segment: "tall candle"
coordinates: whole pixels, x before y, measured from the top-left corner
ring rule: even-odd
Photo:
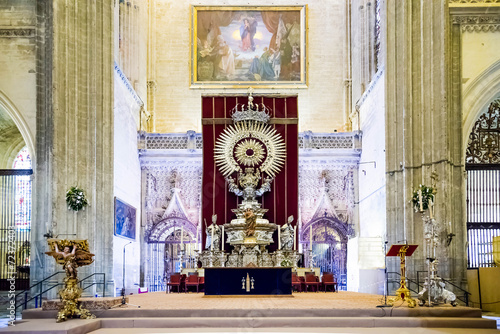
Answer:
[[[222,227],[222,234],[221,238],[222,236],[221,240],[222,240],[221,246],[221,250],[224,251],[224,245],[225,247],[224,242],[224,224]]]
[[[181,231],[181,249],[184,249],[183,239],[184,235],[184,230],[182,226]]]
[[[294,226],[294,241],[293,239],[294,244],[293,244],[295,252],[297,250],[296,243],[297,236],[296,231],[296,227],[298,226]]]
[[[213,251],[213,247],[214,247],[213,243],[214,239],[214,224],[212,224],[211,229],[211,251]]]
[[[419,203],[420,211],[423,211],[423,206],[422,193],[420,189],[418,191]]]
[[[281,248],[281,244],[280,231],[281,229],[279,225],[278,227],[278,250],[282,249]]]
[[[198,245],[199,235],[199,231],[197,227],[196,231],[195,246],[195,250],[198,250]]]
[[[433,203],[432,199],[429,199],[429,207],[430,219],[433,219]]]
[[[312,224],[310,227],[310,250],[312,250],[312,243],[313,239],[312,230]]]

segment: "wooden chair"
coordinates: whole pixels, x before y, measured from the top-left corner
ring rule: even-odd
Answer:
[[[180,292],[182,280],[182,275],[179,273],[175,273],[170,276],[170,280],[167,284],[168,290],[168,292],[172,291],[172,288],[176,287],[178,293],[179,292]]]
[[[333,288],[332,292],[338,292],[338,284],[333,274],[334,273],[323,273],[322,280],[321,284],[325,292],[326,292],[328,286],[334,287]]]
[[[194,286],[196,287],[196,291],[198,294],[199,290],[199,278],[198,273],[189,273],[189,275],[186,280],[185,283],[184,291],[187,292],[189,288]]]
[[[204,277],[199,277],[199,290],[204,292],[204,285],[205,281]]]
[[[302,287],[303,283],[298,276],[297,273],[292,273],[292,288],[299,292],[302,292]]]
[[[313,287],[317,293],[320,283],[317,276],[314,275],[314,273],[306,273],[305,277],[305,281],[306,291],[309,291],[309,287]]]

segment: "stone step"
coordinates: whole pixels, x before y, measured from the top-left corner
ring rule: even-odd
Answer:
[[[151,329],[182,329],[183,333],[191,329],[210,329],[223,328],[227,329],[234,328],[241,332],[241,328],[252,329],[278,329],[282,331],[299,328],[315,328],[320,329],[335,328],[441,328],[474,329],[474,334],[483,329],[496,329],[496,321],[491,319],[476,318],[442,317],[438,318],[428,317],[393,317],[388,316],[384,317],[264,317],[191,317],[149,318],[145,317],[121,319],[117,318],[104,318],[88,320],[73,319],[57,324],[54,319],[40,319],[22,320],[13,327],[0,329],[0,333],[25,333],[80,334],[90,333],[103,329],[115,329],[117,333],[127,329],[144,329],[144,333]]]
[[[476,308],[460,307],[433,307],[429,308],[425,307],[409,308],[374,308],[338,309],[239,309],[162,309],[122,308],[118,307],[113,309],[99,310],[90,309],[90,311],[100,318],[133,318],[146,317],[151,318],[190,317],[253,317],[257,318],[274,317],[302,318],[303,317],[416,317],[429,317],[438,318],[442,317],[453,318],[481,318],[482,314],[481,310]],[[28,309],[23,311],[22,315],[23,319],[31,319],[56,318],[57,310]]]
[[[296,318],[286,317],[214,317],[208,318],[204,317],[176,318],[140,318],[118,319],[101,319],[101,328],[220,328],[264,328],[315,327],[319,328],[324,327],[397,327],[454,328],[485,328],[496,329],[496,321],[490,319],[476,318],[453,318],[443,317],[439,318],[425,317],[388,317],[300,317]]]

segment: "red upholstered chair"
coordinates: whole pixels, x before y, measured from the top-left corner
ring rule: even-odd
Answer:
[[[298,276],[297,273],[292,273],[292,288],[299,292],[302,292],[302,287],[303,283]]]
[[[322,277],[322,281],[321,284],[325,292],[329,286],[333,288],[332,292],[338,292],[338,284],[333,274],[331,273],[324,273]]]
[[[168,290],[170,292],[174,286],[177,290],[177,292],[180,292],[182,280],[182,277],[180,273],[175,273],[170,276],[170,280],[167,284]]]
[[[184,291],[187,292],[190,286],[191,287],[196,287],[196,292],[200,291],[199,290],[199,278],[198,273],[189,273],[189,275],[186,280],[185,282],[185,286]]]
[[[309,291],[309,287],[313,287],[314,292],[315,291],[319,291],[318,290],[320,283],[317,276],[316,277],[314,273],[306,273],[305,276],[305,281],[306,291]]]

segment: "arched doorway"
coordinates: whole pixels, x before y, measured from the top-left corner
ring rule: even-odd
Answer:
[[[166,284],[169,280],[171,273],[178,272],[183,268],[193,268],[196,266],[195,259],[195,254],[197,246],[196,237],[196,226],[188,220],[182,217],[171,216],[171,217],[158,221],[150,232],[146,237],[145,272],[145,284],[148,288],[148,291],[162,291],[166,289]]]
[[[467,190],[467,197],[466,201],[467,213],[468,263],[468,268],[488,267],[494,266],[492,245],[493,237],[500,236],[500,100],[495,100],[489,105],[488,110],[481,115],[475,123],[469,136],[466,154]]]
[[[332,272],[339,283],[339,288],[346,289],[347,265],[347,244],[349,236],[352,234],[352,227],[348,224],[332,216],[325,213],[323,216],[315,218],[303,226],[301,230],[300,241],[304,248],[312,251],[313,258],[311,263],[306,264],[310,266],[319,267],[322,272]]]

